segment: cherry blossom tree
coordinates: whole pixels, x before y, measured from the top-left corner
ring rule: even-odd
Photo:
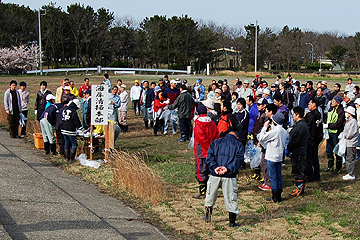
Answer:
[[[20,47],[4,48],[0,49],[0,69],[6,72],[11,69],[19,69],[26,70],[30,68],[31,67],[35,67],[37,62],[39,62],[39,57],[37,53],[38,51],[38,47],[33,45],[26,46],[24,45],[18,46]]]

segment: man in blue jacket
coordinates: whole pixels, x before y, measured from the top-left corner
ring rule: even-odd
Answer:
[[[254,127],[257,117],[257,116],[259,112],[257,105],[255,103],[253,96],[248,96],[246,100],[246,104],[248,105],[249,118],[248,133],[251,133]]]
[[[240,225],[236,222],[235,224],[236,216],[239,212],[237,201],[238,188],[236,176],[244,161],[244,147],[238,140],[238,133],[234,131],[230,131],[224,138],[217,139],[212,142],[209,147],[207,157],[205,161],[209,168],[210,174],[207,184],[207,191],[205,201],[205,208],[206,212],[205,221],[210,223],[213,209],[218,193],[218,189],[221,184],[226,209],[229,213],[229,227],[235,227]]]

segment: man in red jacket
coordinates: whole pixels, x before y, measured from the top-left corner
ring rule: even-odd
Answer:
[[[194,125],[194,151],[196,163],[195,162],[196,167],[196,171],[195,176],[199,184],[199,195],[192,197],[198,199],[204,199],[205,197],[207,182],[209,175],[209,169],[206,164],[205,160],[207,156],[208,149],[212,141],[220,137],[219,132],[215,123],[211,119],[211,118],[207,116],[207,110],[205,106],[201,104],[197,108],[197,114],[199,115],[196,119]]]

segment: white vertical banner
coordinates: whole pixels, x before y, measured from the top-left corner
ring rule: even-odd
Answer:
[[[109,106],[108,97],[108,85],[92,85],[91,88],[91,125],[108,125],[108,104]]]
[[[208,62],[206,65],[206,75],[210,75],[210,67]]]

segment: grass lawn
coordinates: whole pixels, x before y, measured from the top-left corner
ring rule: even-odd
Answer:
[[[194,158],[193,151],[187,148],[188,143],[177,143],[176,141],[180,136],[179,132],[175,135],[169,134],[165,136],[154,137],[151,130],[145,130],[142,118],[135,115],[129,107],[129,133],[121,133],[116,143],[116,149],[132,152],[141,152],[147,164],[164,179],[166,195],[162,202],[155,204],[136,198],[129,192],[120,191],[113,180],[111,165],[104,165],[97,170],[81,166],[77,163],[68,164],[58,156],[51,159],[52,163],[62,168],[67,172],[78,176],[84,180],[97,185],[100,190],[123,200],[144,213],[144,218],[164,229],[172,231],[177,238],[190,239],[337,239],[347,238],[352,239],[360,239],[360,234],[358,230],[360,226],[360,187],[358,181],[344,182],[341,177],[347,173],[344,167],[340,175],[334,175],[330,173],[321,173],[321,181],[306,184],[306,196],[298,198],[291,198],[287,196],[294,187],[294,183],[291,173],[290,159],[286,158],[286,164],[283,168],[284,185],[283,202],[278,204],[271,203],[264,200],[272,194],[258,189],[259,182],[248,179],[253,172],[249,167],[238,175],[239,194],[238,199],[240,214],[237,221],[242,225],[238,228],[228,228],[228,214],[225,209],[221,190],[214,211],[213,221],[209,224],[204,223],[204,200],[198,200],[191,198],[198,193],[198,186],[194,176]],[[31,94],[30,109],[30,120],[34,119],[33,112],[35,97],[38,90],[40,81],[45,80],[49,83],[48,87],[54,94],[60,82],[66,76],[21,76],[17,77],[1,76],[0,81],[0,101],[3,105],[3,93],[8,87],[9,80],[26,81]],[[159,76],[120,76],[129,89],[135,79],[158,80]],[[82,85],[84,76],[70,75],[70,79],[75,81],[75,87]],[[324,157],[324,145],[318,150],[321,156],[320,163],[322,169],[326,167],[326,161]],[[99,84],[102,80],[102,76],[89,76],[91,84]],[[6,123],[2,108],[0,116],[0,122],[4,127]],[[29,133],[39,130],[37,124],[30,125]],[[217,77],[215,79],[226,78],[230,80],[229,85],[233,84],[233,76]],[[209,85],[212,78],[203,77],[205,86]],[[198,77],[186,77],[192,85]],[[356,176],[360,176],[359,163],[356,165]],[[111,76],[112,85],[119,76]],[[269,83],[273,82],[275,78],[269,78]],[[331,82],[329,86],[330,90],[335,82]],[[32,141],[31,135],[27,140]]]

